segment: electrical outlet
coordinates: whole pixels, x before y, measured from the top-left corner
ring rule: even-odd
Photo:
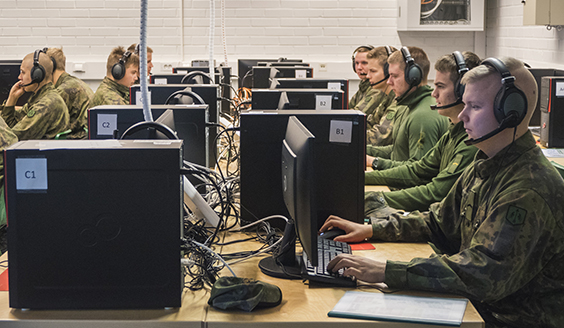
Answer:
[[[325,63],[321,63],[319,64],[320,66],[319,71],[322,72],[327,72],[327,64]]]
[[[163,71],[168,71],[172,72],[173,66],[173,64],[171,63],[163,63],[161,69]]]

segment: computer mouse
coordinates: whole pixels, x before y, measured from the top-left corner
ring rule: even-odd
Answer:
[[[341,235],[345,235],[347,233],[343,230],[335,227],[331,229],[324,232],[320,233],[320,237],[324,239],[328,239],[332,240],[336,237]]]

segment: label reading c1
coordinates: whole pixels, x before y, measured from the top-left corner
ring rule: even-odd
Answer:
[[[339,143],[351,143],[352,139],[352,128],[353,124],[352,121],[346,121],[332,120],[330,123],[330,132],[329,141]]]
[[[16,169],[15,167],[16,179],[16,189],[19,191],[42,191],[48,189],[47,172],[47,158],[16,158],[15,161]]]

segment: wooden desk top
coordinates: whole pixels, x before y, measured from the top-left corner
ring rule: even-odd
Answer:
[[[290,327],[327,328],[332,325],[336,327],[407,327],[430,328],[434,325],[379,321],[359,320],[327,317],[327,313],[331,310],[347,290],[355,290],[350,288],[320,287],[310,286],[301,280],[283,280],[264,275],[257,267],[261,256],[231,266],[238,276],[260,280],[277,285],[281,288],[283,296],[282,304],[273,308],[256,310],[250,313],[238,311],[222,311],[207,305],[210,290],[202,290],[194,292],[186,289],[183,295],[182,308],[167,310],[53,310],[46,311],[34,310],[25,311],[9,308],[8,291],[0,291],[0,325],[11,323],[19,327],[103,327],[103,328],[128,326],[133,327],[172,327],[205,328],[226,327],[232,328],[247,327]],[[376,251],[356,251],[357,254],[381,260],[389,259],[407,261],[414,257],[427,257],[433,252],[427,244],[413,243],[375,243]],[[468,303],[462,326],[467,328],[484,327],[484,323],[472,304]],[[222,252],[228,252],[257,249],[257,242],[246,242],[224,246]],[[370,292],[381,292],[371,287],[366,286],[355,289]],[[237,233],[227,237],[232,240],[240,238],[243,234]],[[408,292],[413,295],[442,295],[418,292]],[[8,258],[4,253],[0,261]],[[225,269],[222,274],[231,274]],[[1,268],[0,273],[5,270]]]

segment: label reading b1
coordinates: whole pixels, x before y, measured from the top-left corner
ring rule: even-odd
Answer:
[[[352,139],[352,125],[353,125],[352,121],[346,121],[332,120],[330,124],[330,133],[329,140],[330,142],[345,143],[351,143]]]
[[[40,191],[48,189],[47,178],[47,158],[15,158],[16,171],[16,190]]]

